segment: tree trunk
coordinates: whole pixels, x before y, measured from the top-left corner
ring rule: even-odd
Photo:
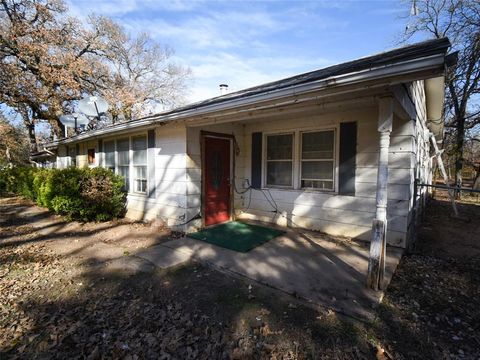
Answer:
[[[458,116],[457,121],[457,127],[455,147],[456,154],[455,169],[455,185],[460,188],[462,187],[462,180],[463,158],[464,143],[465,131],[465,116]],[[459,195],[457,192],[457,196]]]
[[[30,152],[34,152],[37,151],[37,145],[36,141],[35,128],[34,124],[28,124],[27,127],[29,140],[30,146]]]

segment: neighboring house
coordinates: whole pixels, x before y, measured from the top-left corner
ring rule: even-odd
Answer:
[[[41,150],[30,153],[30,161],[35,167],[44,168],[54,168],[56,167],[57,159],[56,153],[51,151],[47,149],[43,149]]]
[[[415,178],[426,184],[431,180],[431,155],[428,137],[431,130],[440,140],[444,91],[444,73],[448,62],[447,51],[450,45],[448,38],[420,43],[303,74],[210,99],[160,114],[87,132],[51,143],[47,148],[57,148],[57,167],[78,166],[103,166],[124,176],[128,197],[128,217],[161,220],[178,230],[190,232],[202,227],[233,219],[250,219],[315,230],[367,240],[371,238],[372,221],[378,212],[385,212],[382,196],[377,200],[377,172],[379,160],[380,138],[388,159],[388,204],[386,211],[388,222],[387,242],[392,245],[405,247],[412,236],[415,210],[414,205],[424,201],[414,201]]]

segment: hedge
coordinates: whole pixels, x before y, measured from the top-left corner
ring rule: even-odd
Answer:
[[[72,220],[89,221],[93,220],[104,221],[124,216],[125,212],[126,194],[123,190],[123,178],[104,168],[83,168],[51,169],[42,169],[27,167],[18,167],[14,168],[7,168],[0,170],[0,193],[13,193],[34,201],[40,206],[45,207],[57,214],[63,215]]]

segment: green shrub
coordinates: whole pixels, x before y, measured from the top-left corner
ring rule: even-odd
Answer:
[[[123,216],[125,211],[126,194],[122,191],[123,181],[121,177],[114,174],[109,170],[101,168],[91,168],[43,169],[21,167],[10,169],[5,169],[0,172],[0,191],[15,193],[23,197],[34,200],[40,206],[46,207],[58,214],[64,215],[71,219],[86,221],[92,220],[104,221]]]
[[[8,179],[10,171],[10,169],[6,167],[4,168],[0,168],[0,194],[5,194],[7,193]]]
[[[23,197],[30,199],[35,200],[36,194],[34,189],[33,182],[34,175],[38,170],[34,168],[26,167],[16,167],[12,168],[3,168],[0,172],[0,193],[15,193]]]
[[[55,213],[68,216],[66,218],[73,219],[80,218],[81,213],[84,205],[84,202],[79,198],[70,198],[66,196],[58,195],[53,198],[51,202],[51,208]]]

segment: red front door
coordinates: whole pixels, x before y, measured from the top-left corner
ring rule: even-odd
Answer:
[[[230,165],[230,139],[211,137],[205,137],[204,146],[205,150],[204,155],[204,210],[205,226],[216,224],[230,220]]]

